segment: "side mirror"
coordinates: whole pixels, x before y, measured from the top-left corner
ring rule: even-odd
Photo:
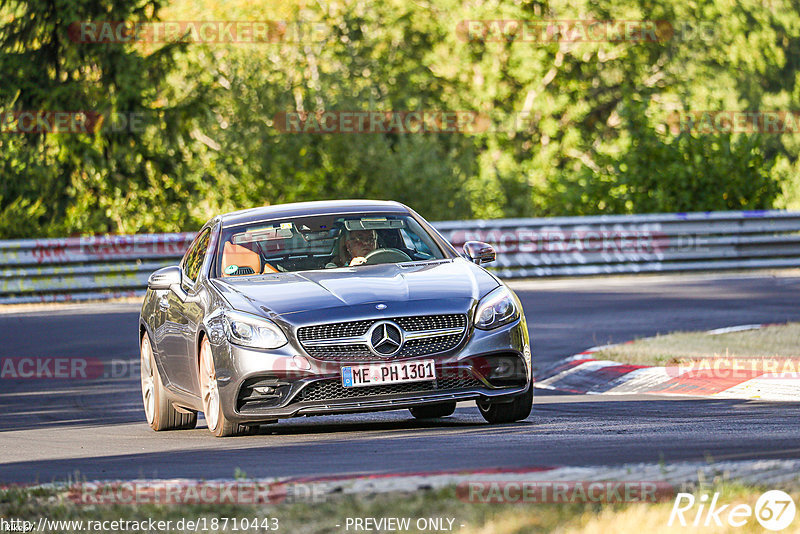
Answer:
[[[148,288],[154,290],[171,290],[179,298],[181,302],[197,302],[197,296],[189,296],[182,286],[183,278],[183,272],[179,266],[169,266],[158,270],[151,274],[148,280]]]
[[[464,244],[463,249],[467,257],[476,264],[489,263],[496,260],[496,253],[493,247],[487,243],[475,241],[469,241]]]
[[[154,290],[166,290],[171,289],[175,286],[179,287],[182,281],[182,272],[180,267],[176,266],[169,266],[160,269],[152,273],[148,279],[148,288]]]

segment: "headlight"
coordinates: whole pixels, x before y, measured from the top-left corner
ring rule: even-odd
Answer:
[[[283,346],[288,342],[286,337],[279,327],[273,322],[267,319],[239,312],[225,311],[225,328],[227,336],[230,342],[239,345],[256,348],[267,349],[273,349]]]
[[[519,311],[514,298],[510,291],[505,286],[501,286],[490,293],[481,300],[477,308],[475,316],[475,324],[476,328],[487,330],[496,328],[514,321],[519,317]]]

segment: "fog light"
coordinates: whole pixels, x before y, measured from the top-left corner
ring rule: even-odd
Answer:
[[[514,373],[514,360],[510,361],[507,359],[497,359],[496,366],[491,373],[491,378],[506,378],[512,376]]]
[[[525,361],[519,355],[506,355],[492,355],[472,358],[472,363],[477,373],[487,379],[493,387],[504,387],[525,385],[528,374],[528,368]]]
[[[254,386],[253,391],[261,395],[272,395],[275,393],[276,389],[275,387],[255,387]]]
[[[311,366],[310,362],[303,356],[295,355],[292,361],[296,368],[303,370],[310,370]]]

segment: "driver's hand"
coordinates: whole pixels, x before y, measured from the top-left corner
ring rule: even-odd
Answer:
[[[362,256],[357,257],[353,258],[349,264],[349,266],[354,266],[363,264],[366,262],[366,258]]]

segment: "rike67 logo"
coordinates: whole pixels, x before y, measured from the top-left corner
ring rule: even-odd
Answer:
[[[781,490],[770,490],[761,495],[753,508],[747,504],[720,504],[720,493],[715,493],[710,498],[708,494],[703,494],[698,498],[689,493],[678,493],[675,500],[668,522],[668,526],[699,527],[742,527],[754,519],[764,528],[771,531],[780,531],[791,525],[796,515],[796,506],[791,496]]]

